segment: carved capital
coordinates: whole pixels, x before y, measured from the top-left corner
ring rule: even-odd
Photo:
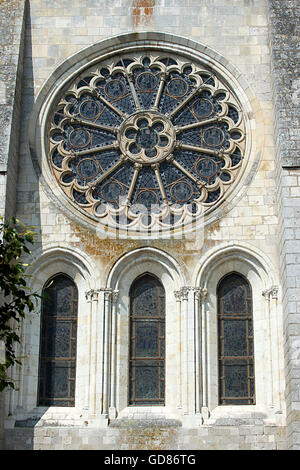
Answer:
[[[193,288],[189,286],[183,286],[181,289],[182,296],[182,300],[188,301],[186,300],[188,300],[189,292],[193,290]]]
[[[176,301],[187,300],[190,292],[194,292],[194,297],[198,300],[202,300],[206,298],[207,294],[207,290],[206,288],[187,286],[182,286],[179,291],[174,291],[174,296],[175,294]]]
[[[118,293],[118,291],[111,292],[113,291],[109,288],[100,288],[98,289],[92,289],[88,291],[85,293],[86,299],[89,302],[94,301],[98,301],[100,292],[103,292],[104,294],[104,298],[105,300],[109,300],[111,298],[112,294]]]
[[[119,291],[115,290],[117,291],[113,291],[111,294],[112,303],[115,305],[116,305],[119,297]]]
[[[201,291],[202,299],[204,300],[206,299],[208,294],[208,290],[206,288],[202,288],[202,293]]]
[[[181,292],[182,300],[186,301],[188,300],[188,296],[189,294],[190,288],[186,286],[185,286],[181,288]]]
[[[94,291],[92,290],[88,290],[90,291],[86,291],[85,294],[85,295],[87,302],[91,302],[92,298],[92,295]]]
[[[279,289],[278,286],[272,286],[271,297],[274,299],[278,299],[278,293]]]
[[[202,288],[198,287],[194,288],[194,295],[196,300],[201,300],[202,296]]]
[[[104,299],[105,301],[109,301],[111,299],[112,295],[112,291],[109,289],[105,289],[104,292]]]
[[[267,300],[274,299],[278,299],[278,293],[279,289],[278,286],[271,286],[270,288],[263,291],[262,294]]]
[[[208,292],[206,288],[196,287],[194,289],[193,287],[195,298],[198,300],[204,301],[206,299],[207,295]]]
[[[91,297],[93,302],[94,301],[98,301],[99,291],[97,290],[92,290]]]
[[[174,295],[177,302],[180,301],[181,301],[181,292],[179,289],[178,291],[174,291]]]

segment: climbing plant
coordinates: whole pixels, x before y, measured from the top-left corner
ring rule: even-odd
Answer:
[[[27,227],[14,217],[6,221],[0,216],[0,342],[3,352],[0,362],[0,392],[4,390],[6,387],[15,388],[14,382],[10,375],[11,367],[16,364],[21,364],[21,360],[17,356],[15,351],[17,343],[20,343],[20,337],[18,333],[18,325],[24,318],[26,313],[33,311],[39,297],[38,293],[32,293],[27,285],[29,275],[25,274],[27,264],[23,262],[24,255],[30,255],[31,252],[29,246],[33,244],[35,239],[36,234],[32,231],[32,227]]]

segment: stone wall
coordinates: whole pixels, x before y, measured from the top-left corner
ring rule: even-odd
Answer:
[[[23,60],[24,38],[24,0],[0,1],[0,215],[3,217],[10,217],[15,215],[16,203],[16,187],[18,162],[19,142],[19,135],[21,104],[21,95]],[[1,392],[0,397],[0,449],[2,448],[3,440],[3,395]]]
[[[91,267],[93,286],[99,288],[107,285],[107,278],[112,268],[123,255],[132,250],[149,246],[175,257],[183,272],[188,286],[192,284],[192,278],[197,266],[206,262],[207,254],[242,246],[269,261],[269,271],[276,280],[281,269],[285,308],[295,309],[297,304],[291,301],[296,294],[287,290],[287,272],[289,261],[299,252],[297,244],[288,252],[287,236],[293,237],[295,232],[280,231],[279,223],[284,226],[284,214],[293,216],[291,228],[295,231],[297,210],[294,198],[289,207],[278,211],[283,199],[277,200],[281,182],[288,187],[291,197],[298,193],[296,169],[285,181],[277,171],[273,97],[277,95],[277,81],[273,90],[272,74],[278,57],[270,54],[276,42],[269,30],[268,2],[264,0],[202,0],[199,9],[199,0],[115,0],[54,0],[32,0],[28,3],[24,65],[21,146],[17,193],[17,216],[25,223],[36,226],[39,237],[33,257],[33,271],[37,270],[37,277],[42,283],[42,266],[39,272],[36,267],[45,257],[43,277],[53,275],[52,269],[63,269],[64,264],[70,266],[76,254]],[[180,240],[158,240],[154,241],[101,239],[91,230],[75,221],[49,195],[35,171],[28,148],[28,127],[30,114],[34,108],[34,99],[38,100],[47,95],[44,85],[49,76],[55,77],[57,67],[68,60],[71,65],[73,55],[97,42],[122,33],[158,31],[184,37],[186,47],[191,46],[190,39],[200,43],[209,49],[211,60],[221,56],[230,69],[236,72],[239,85],[247,94],[253,114],[261,135],[252,144],[260,159],[242,190],[237,204],[205,230],[203,244],[199,249],[189,251],[189,244]],[[89,426],[61,427],[43,425],[33,428],[13,427],[18,412],[17,420],[26,420],[36,402],[36,381],[39,340],[39,315],[29,318],[25,331],[27,360],[19,378],[22,391],[20,395],[12,394],[7,398],[7,407],[12,417],[7,421],[6,448],[64,449],[83,448],[120,448],[131,449],[138,445],[160,446],[166,449],[200,448],[279,449],[285,447],[283,362],[282,358],[281,301],[280,296],[262,304],[258,327],[260,338],[257,348],[262,357],[269,358],[265,344],[273,351],[273,372],[267,360],[266,375],[272,372],[276,390],[276,405],[272,400],[267,379],[263,378],[260,383],[264,403],[283,418],[271,421],[273,425],[258,419],[227,421],[221,425],[213,422],[192,428],[160,428],[162,438],[157,439],[157,429],[150,437],[151,429],[137,434],[130,428],[131,440],[121,442],[122,431],[113,427],[98,429]],[[90,332],[88,311],[82,290],[80,294],[84,314],[83,333]],[[289,404],[297,393],[297,383],[287,394]],[[89,350],[89,336],[84,334],[80,340],[83,347]],[[286,337],[291,330],[296,331],[296,325],[285,322]],[[270,342],[270,323],[276,339],[270,346],[265,339]],[[80,386],[84,391],[89,372],[88,368]],[[283,255],[280,264],[279,235],[282,240]],[[261,290],[257,294],[258,302],[264,302]],[[294,283],[289,289],[296,288],[297,274],[294,274]],[[271,310],[267,319],[266,306],[270,303]],[[277,116],[283,116],[284,109],[278,108]],[[51,250],[56,253],[57,259],[51,259]],[[94,335],[92,348],[97,349]],[[89,399],[84,395],[84,405]],[[277,129],[284,127],[277,123]]]
[[[300,21],[300,8],[298,0],[286,0],[280,1],[270,0],[269,5],[270,27],[270,40],[272,55],[272,75],[274,82],[276,113],[276,120],[281,161],[284,168],[292,167],[300,167],[300,104],[299,51]]]
[[[187,451],[204,450],[286,450],[285,428],[264,425],[258,420],[253,420],[253,424],[245,424],[241,420],[227,425],[209,426],[203,426],[191,429],[148,423],[129,423],[117,429],[112,427],[105,429],[100,429],[88,427],[50,427],[18,428],[6,431],[6,450],[12,450],[121,450],[148,450],[152,451],[169,450],[183,450]]]
[[[277,249],[278,222],[276,200],[274,149],[272,120],[273,116],[270,73],[270,61],[266,2],[259,0],[248,2],[240,1],[203,1],[200,12],[197,1],[169,2],[157,0],[152,8],[137,7],[137,1],[121,0],[117,2],[103,1],[100,9],[99,3],[91,0],[73,1],[71,10],[67,8],[68,0],[58,0],[53,4],[39,0],[31,0],[28,18],[27,31],[27,47],[24,66],[24,88],[25,102],[23,120],[24,128],[29,119],[33,98],[38,96],[45,81],[64,60],[86,47],[110,36],[131,31],[162,31],[193,39],[215,50],[236,67],[239,73],[240,82],[253,98],[252,102],[263,134],[261,141],[254,143],[255,152],[261,152],[259,169],[254,167],[251,184],[241,193],[239,204],[207,230],[205,235],[207,243],[206,249],[224,241],[241,240],[249,242],[269,255],[274,265],[278,264]],[[88,254],[96,256],[106,273],[116,258],[107,263],[107,252],[114,253],[119,256],[128,249],[140,246],[139,242],[128,240],[122,245],[118,242],[107,240],[107,245],[100,243],[79,225],[70,221],[68,213],[61,214],[61,208],[55,206],[37,180],[30,156],[27,151],[28,133],[24,129],[21,152],[22,164],[19,168],[18,214],[24,222],[43,230],[39,241],[45,247],[54,243],[73,243],[81,245],[89,241]],[[163,243],[164,248],[168,251],[167,243]],[[174,247],[170,244],[171,253]]]
[[[278,199],[280,229],[280,251],[281,255],[280,266],[282,285],[285,344],[285,370],[287,385],[286,393],[287,407],[288,437],[290,447],[294,449],[300,449],[300,397],[299,393],[300,365],[299,359],[300,331],[300,283],[299,279],[300,265],[300,188],[300,84],[299,73],[300,69],[299,60],[300,10],[299,2],[285,0],[280,2],[274,1],[269,1],[270,33],[270,44],[272,55],[272,74],[274,85],[276,148]]]
[[[10,216],[14,215],[15,211],[17,171],[18,167],[19,138],[21,103],[21,93],[23,62],[24,38],[24,8],[25,4],[24,0],[8,0],[0,2],[0,42],[1,46],[0,55],[0,159],[0,193],[1,197],[0,208],[1,215]]]

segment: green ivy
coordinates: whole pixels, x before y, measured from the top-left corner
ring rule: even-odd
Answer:
[[[20,360],[16,357],[15,350],[16,343],[20,343],[20,338],[16,331],[16,324],[21,322],[27,312],[32,312],[37,304],[39,295],[35,293],[31,293],[27,285],[27,281],[29,276],[25,274],[27,265],[21,260],[24,254],[30,255],[31,252],[28,246],[34,243],[36,235],[31,229],[33,227],[26,227],[18,220],[14,218],[5,221],[0,216],[0,297],[1,301],[0,310],[0,339],[5,348],[5,358],[0,360],[0,392],[4,390],[6,387],[15,388],[14,382],[9,376],[9,369],[15,364],[21,364]]]

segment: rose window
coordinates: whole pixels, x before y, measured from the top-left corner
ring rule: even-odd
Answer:
[[[225,198],[226,193],[235,182],[242,165],[245,148],[245,126],[242,112],[233,91],[216,74],[197,63],[193,63],[186,58],[150,51],[139,57],[133,53],[106,60],[86,70],[65,89],[56,102],[49,129],[49,162],[57,182],[69,200],[89,216],[106,224],[119,224],[123,226],[148,228],[156,222],[162,228],[184,223],[186,216],[191,220],[199,215],[208,213]]]

